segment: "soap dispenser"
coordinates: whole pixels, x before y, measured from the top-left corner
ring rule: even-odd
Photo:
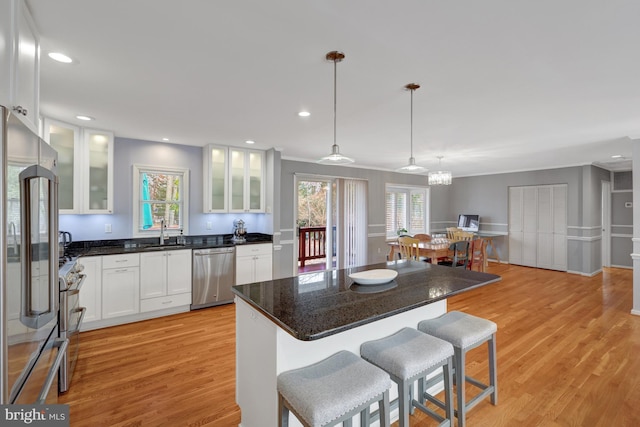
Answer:
[[[177,244],[180,245],[186,245],[186,239],[184,235],[183,234],[183,229],[180,229],[180,234],[177,238]]]

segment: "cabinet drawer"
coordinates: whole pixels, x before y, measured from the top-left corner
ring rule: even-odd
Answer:
[[[191,304],[191,293],[182,293],[184,294],[179,294],[161,297],[146,299],[140,301],[140,312],[146,312],[164,309],[179,306],[187,305]]]
[[[268,254],[272,254],[272,244],[268,244],[256,244],[244,245],[240,246],[240,245],[236,246],[236,256],[246,256]]]
[[[135,266],[139,266],[139,254],[121,254],[119,255],[107,255],[102,257],[103,261],[103,269],[116,268]]]

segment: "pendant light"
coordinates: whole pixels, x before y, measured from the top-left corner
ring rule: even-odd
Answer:
[[[435,172],[429,172],[428,177],[428,185],[450,185],[452,182],[452,172],[448,171],[439,170]],[[438,156],[439,162],[439,169],[441,169],[441,160],[444,156]]]
[[[409,164],[396,170],[399,172],[412,173],[421,173],[427,170],[423,167],[415,164],[415,159],[413,156],[413,95],[414,91],[421,87],[415,83],[410,83],[404,87],[411,92],[411,101],[410,118],[411,116],[410,125],[410,153]]]
[[[344,53],[336,51],[332,51],[326,54],[326,59],[329,61],[333,61],[334,65],[334,139],[331,154],[320,159],[316,163],[324,164],[341,165],[353,163],[353,159],[343,155],[340,153],[339,148],[336,142],[336,126],[337,84],[337,63],[342,61],[345,57]]]

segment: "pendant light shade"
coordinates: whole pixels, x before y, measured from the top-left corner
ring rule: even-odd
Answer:
[[[452,182],[452,172],[448,171],[439,170],[434,172],[429,172],[428,177],[428,185],[450,185]],[[441,169],[441,160],[444,156],[438,156],[439,162],[439,169]]]
[[[329,61],[333,61],[334,65],[334,136],[331,154],[318,160],[317,163],[339,165],[349,164],[355,162],[352,158],[342,155],[336,141],[336,123],[337,89],[337,63],[342,61],[345,57],[344,53],[336,51],[332,51],[326,54],[326,59]]]
[[[413,94],[420,86],[415,83],[410,83],[404,87],[411,92],[410,125],[410,156],[408,165],[402,167],[396,170],[397,172],[410,173],[421,173],[427,170],[423,167],[415,164],[415,159],[413,156]]]

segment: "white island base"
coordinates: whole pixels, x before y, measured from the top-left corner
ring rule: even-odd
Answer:
[[[295,338],[240,298],[236,297],[236,400],[241,410],[241,427],[277,427],[277,391],[276,387],[277,375],[281,372],[309,365],[325,358],[341,350],[348,350],[358,355],[361,343],[393,334],[403,327],[415,328],[421,320],[437,317],[445,313],[447,307],[446,300],[438,301],[320,339],[311,341],[302,341]],[[289,426],[302,425],[291,414]],[[397,388],[393,386],[390,393],[391,399],[397,397]],[[399,419],[397,409],[391,412],[392,421]],[[353,425],[360,425],[356,416]]]

